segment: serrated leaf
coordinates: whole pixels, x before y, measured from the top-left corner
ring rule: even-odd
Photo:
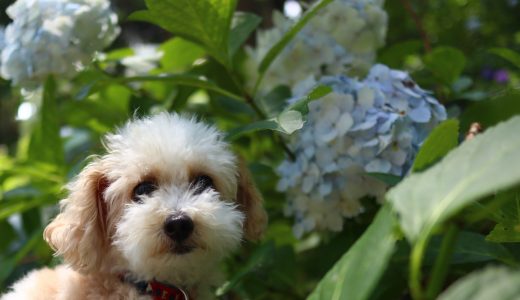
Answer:
[[[458,136],[459,124],[458,120],[453,119],[444,121],[440,124],[432,131],[419,150],[412,167],[412,172],[422,171],[443,157],[458,145]]]
[[[333,267],[325,276],[308,298],[308,300],[329,299],[337,300],[344,299],[355,300],[368,299],[373,289],[385,270],[387,266],[394,249],[397,238],[394,232],[394,218],[388,206],[384,205],[380,210],[372,223],[361,237],[337,263]]]
[[[420,236],[424,238],[432,234],[433,229],[468,205],[499,190],[504,190],[520,183],[520,156],[518,152],[520,145],[520,139],[512,138],[516,132],[520,132],[520,117],[516,117],[491,129],[463,144],[451,152],[439,163],[422,173],[416,173],[407,178],[387,193],[387,199],[398,213],[402,229],[409,240],[415,242]]]
[[[256,84],[257,88],[261,82],[265,73],[276,58],[283,50],[292,40],[317,13],[326,6],[332,2],[332,0],[319,0],[310,7],[307,11],[282,37],[276,44],[271,47],[271,48],[262,59],[259,65],[258,69],[259,73],[259,77]]]
[[[230,55],[234,56],[242,44],[244,44],[253,31],[256,29],[261,22],[261,18],[255,14],[243,12],[235,12],[232,20],[231,31],[229,37],[229,45]]]
[[[520,68],[520,53],[517,52],[507,48],[494,48],[489,50],[490,52],[499,56],[505,59],[514,65],[518,68]]]
[[[493,266],[473,273],[457,281],[439,296],[438,300],[479,300],[502,299],[520,299],[520,271],[502,267],[497,267]]]
[[[432,72],[437,79],[443,82],[448,85],[453,83],[460,75],[464,69],[465,65],[466,59],[464,55],[460,50],[450,47],[440,47],[436,48],[425,56],[425,64],[428,69]]]
[[[157,25],[179,36],[203,46],[215,59],[224,65],[229,65],[229,57],[228,40],[232,17],[236,4],[236,0],[145,0],[148,10],[136,12],[129,17],[131,20],[146,21]]]

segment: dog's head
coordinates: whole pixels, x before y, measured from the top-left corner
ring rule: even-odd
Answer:
[[[246,168],[239,163],[215,128],[178,115],[161,114],[153,117],[129,122],[115,134],[106,136],[107,154],[97,158],[85,168],[69,186],[69,197],[61,201],[61,212],[45,230],[44,235],[47,242],[71,265],[81,272],[105,272],[128,271],[144,280],[156,279],[189,281],[198,272],[220,260],[238,246],[244,236],[253,240],[259,238],[265,226],[266,216],[262,206],[262,199],[252,182]]]

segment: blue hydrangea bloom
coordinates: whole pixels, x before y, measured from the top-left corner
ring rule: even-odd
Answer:
[[[386,190],[386,186],[366,173],[371,172],[386,173],[402,176],[408,171],[421,144],[433,128],[441,121],[446,119],[446,110],[430,93],[422,89],[404,72],[390,69],[383,65],[374,65],[365,79],[361,81],[344,76],[329,76],[321,78],[318,82],[307,80],[294,87],[295,99],[303,96],[318,83],[332,87],[333,92],[309,104],[308,120],[302,129],[290,136],[290,146],[297,157],[294,161],[286,160],[278,167],[280,178],[277,189],[287,193],[286,214],[295,217],[294,234],[299,237],[305,233],[315,229],[341,230],[344,218],[356,216],[364,210],[359,200],[368,195],[380,198]]]

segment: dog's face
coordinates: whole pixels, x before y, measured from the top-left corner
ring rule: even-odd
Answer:
[[[247,171],[238,165],[237,160],[219,134],[214,128],[177,115],[161,114],[150,118],[130,122],[117,133],[106,137],[107,154],[97,159],[84,169],[75,181],[69,184],[70,196],[62,202],[62,212],[45,230],[45,238],[67,262],[82,272],[121,272],[126,271],[143,280],[152,279],[189,282],[197,279],[197,272],[205,272],[205,267],[212,266],[238,246],[244,235],[251,239],[259,238],[266,223],[266,215],[261,206],[261,198],[251,182]]]

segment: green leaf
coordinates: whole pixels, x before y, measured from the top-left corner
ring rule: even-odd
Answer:
[[[242,44],[244,44],[253,31],[256,29],[261,22],[261,18],[255,14],[243,12],[235,12],[232,20],[231,31],[229,37],[229,45],[230,55],[233,56],[236,54]]]
[[[45,83],[43,93],[43,97],[39,115],[33,125],[33,132],[31,136],[29,147],[29,159],[54,164],[60,166],[64,165],[64,160],[63,143],[60,136],[60,126],[58,110],[56,98],[56,86],[53,78],[49,77]]]
[[[168,82],[172,84],[194,87],[204,89],[215,92],[227,97],[238,100],[243,101],[243,98],[226,90],[221,88],[214,83],[203,76],[199,76],[184,74],[174,74],[170,75],[148,76],[142,76],[119,78],[115,81],[123,83],[138,82],[155,81],[159,81]]]
[[[268,260],[275,250],[273,242],[269,242],[262,245],[255,250],[245,264],[226,282],[220,287],[216,290],[216,295],[220,297],[228,292],[234,287],[246,276],[252,272],[257,268],[263,264]]]
[[[507,48],[494,48],[489,50],[490,52],[499,56],[505,59],[514,65],[518,68],[520,68],[520,53],[517,52]]]
[[[494,218],[499,222],[486,238],[489,241],[497,243],[503,243],[520,242],[520,193],[518,189],[514,189],[504,193],[499,194],[507,201],[499,211],[494,214]],[[499,202],[502,199],[498,199]]]
[[[456,149],[452,151],[439,163],[424,172],[413,174],[387,193],[387,198],[399,215],[401,226],[407,238],[414,243],[420,236],[422,240],[431,235],[436,227],[468,205],[497,191],[504,190],[520,183],[520,156],[518,152],[520,145],[520,139],[511,138],[513,133],[520,132],[520,117],[515,117],[464,143]]]
[[[485,236],[477,233],[466,231],[464,231],[459,233],[458,237],[455,243],[451,260],[451,264],[457,264],[476,263],[490,261],[498,261],[513,265],[517,264],[509,250],[502,245],[486,241]],[[438,255],[439,247],[437,247],[436,251],[427,252],[435,257]],[[432,248],[436,246],[433,244]]]
[[[473,273],[457,281],[444,292],[438,299],[441,300],[479,300],[502,299],[520,299],[520,271],[502,267],[497,267],[493,266]]]
[[[520,90],[510,89],[512,90],[507,90],[499,95],[491,99],[475,103],[467,108],[460,117],[462,133],[463,132],[467,131],[473,122],[479,122],[484,128],[484,129],[506,120],[515,115],[520,115]]]
[[[259,99],[258,103],[261,107],[264,112],[270,117],[278,115],[282,112],[287,104],[287,100],[291,97],[291,92],[290,88],[284,85],[279,85],[274,88],[267,94]]]
[[[319,85],[310,91],[308,95],[298,100],[294,103],[286,108],[277,116],[269,119],[256,122],[235,129],[229,132],[227,137],[229,140],[233,140],[244,134],[264,130],[275,130],[287,134],[291,134],[297,130],[302,128],[304,124],[304,117],[308,112],[308,103],[325,96],[333,90],[329,86]]]
[[[412,171],[415,172],[424,170],[443,157],[458,145],[458,136],[459,124],[458,120],[453,119],[451,120],[447,120],[438,125],[430,134],[419,150],[412,167]]]
[[[498,243],[516,243],[520,242],[520,224],[505,224],[499,223],[501,224],[497,224],[486,238],[488,241]]]
[[[436,78],[444,83],[449,85],[453,83],[460,75],[464,69],[466,61],[464,54],[459,50],[454,48],[448,47],[438,47],[431,52],[426,55],[425,59],[425,63],[426,67],[433,73]]]
[[[159,50],[163,52],[160,62],[162,70],[174,73],[182,72],[187,70],[197,59],[202,57],[205,53],[205,51],[197,45],[193,43],[182,38],[177,37],[167,41],[160,46]]]
[[[411,55],[415,55],[420,52],[423,47],[423,43],[419,40],[407,40],[407,41],[396,43],[383,48],[378,56],[378,61],[392,68],[399,69],[403,66],[407,57]]]
[[[261,82],[265,73],[276,58],[291,41],[303,28],[319,11],[332,2],[332,0],[319,0],[311,7],[307,11],[282,37],[266,54],[262,59],[258,68],[259,76],[255,85],[255,90],[257,89]]]
[[[384,205],[381,209],[372,223],[361,237],[324,277],[309,297],[308,300],[329,299],[339,300],[344,299],[355,300],[368,298],[387,266],[394,249],[397,238],[394,232],[394,218],[388,206]]]
[[[303,120],[302,115],[300,112],[293,110],[288,110],[290,111],[285,111],[280,114],[276,120],[280,127],[285,133],[290,134],[297,130],[302,128],[304,123]]]
[[[332,92],[332,88],[330,86],[324,85],[319,85],[315,87],[308,93],[308,95],[294,102],[293,104],[286,108],[286,110],[293,110],[301,112],[303,114],[307,115],[308,111],[308,104],[313,101],[321,98],[327,95]]]
[[[402,179],[402,177],[396,175],[384,173],[376,173],[372,172],[366,174],[377,179],[383,182],[389,186],[394,186],[398,184]]]
[[[30,236],[29,240],[27,240],[25,244],[18,250],[14,256],[8,259],[2,263],[2,268],[0,268],[0,287],[3,283],[13,271],[15,269],[16,265],[20,263],[34,248],[38,246],[39,243],[43,243],[42,236],[44,230],[38,230]]]
[[[236,0],[145,0],[148,10],[144,11],[139,11],[129,16],[130,20],[145,21],[155,24],[169,31],[174,34],[196,43],[202,46],[218,61],[224,65],[229,66],[229,59],[228,38],[233,14],[236,4]]]

